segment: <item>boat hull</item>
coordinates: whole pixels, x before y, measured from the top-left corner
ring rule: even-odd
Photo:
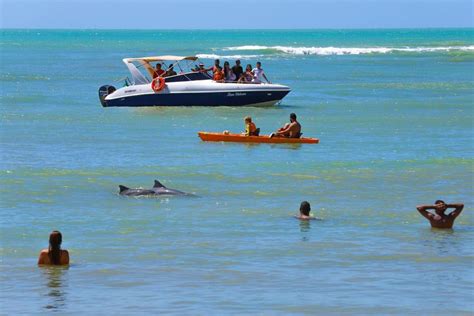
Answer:
[[[105,107],[133,107],[156,106],[272,106],[287,95],[290,91],[274,91],[270,92],[264,91],[258,91],[254,92],[240,92],[236,93],[230,92],[219,92],[183,93],[175,94],[171,93],[167,94],[153,94],[137,95],[108,100],[105,100]]]
[[[175,82],[166,83],[164,87],[161,91],[153,91],[150,84],[136,85],[120,88],[107,95],[108,88],[110,91],[110,86],[103,86],[99,91],[99,95],[101,102],[104,107],[131,107],[154,106],[252,106],[256,105],[265,106],[271,106],[283,99],[291,90],[286,86],[275,84],[252,84],[220,83],[210,80],[197,80],[199,81]]]
[[[319,143],[319,139],[315,138],[296,138],[274,137],[270,138],[268,135],[264,136],[246,136],[239,134],[228,134],[220,133],[202,132],[198,132],[198,136],[204,141],[208,141],[219,142],[219,141],[226,142],[233,142],[256,143],[298,143],[315,144]]]

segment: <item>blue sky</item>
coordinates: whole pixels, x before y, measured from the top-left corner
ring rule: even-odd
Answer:
[[[130,29],[247,29],[258,28],[263,29],[322,28],[399,28],[422,27],[473,27],[473,0],[272,0],[128,0],[17,0],[0,0],[1,22],[2,28],[59,28]]]

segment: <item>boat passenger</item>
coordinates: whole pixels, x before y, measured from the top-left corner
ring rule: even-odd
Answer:
[[[174,68],[172,64],[170,64],[168,68],[168,69],[164,75],[164,77],[168,77],[177,75],[177,74],[174,70]]]
[[[224,82],[224,72],[221,67],[217,67],[213,68],[215,69],[213,76],[213,80],[217,82]]]
[[[459,203],[453,204],[446,204],[443,200],[438,200],[432,205],[423,205],[417,206],[417,210],[419,211],[421,215],[428,219],[430,221],[431,227],[436,228],[451,229],[454,223],[454,221],[460,214],[464,208],[464,204]],[[445,211],[449,208],[454,208],[454,211],[448,214],[445,214]],[[427,211],[431,209],[434,210],[435,214]]]
[[[255,124],[252,122],[252,118],[250,116],[246,116],[244,119],[245,125],[245,130],[244,135],[247,136],[258,136],[259,134],[259,129],[257,129]]]
[[[225,81],[228,82],[233,82],[236,80],[236,76],[235,75],[230,67],[230,65],[228,61],[225,61],[224,64],[224,71]]]
[[[279,137],[296,138],[300,138],[301,136],[301,126],[299,122],[297,120],[296,114],[291,112],[290,117],[290,122],[285,124],[282,128],[279,128],[276,132],[271,134],[270,137]]]
[[[238,81],[238,83],[249,83],[252,81],[253,77],[252,68],[251,64],[248,64],[246,67],[246,71],[240,77]]]
[[[153,79],[154,79],[165,74],[165,72],[162,68],[162,65],[159,63],[156,64],[156,69],[154,71],[153,75]]]
[[[198,72],[207,73],[207,71],[208,71],[213,68],[207,69],[204,68],[204,64],[203,63],[199,63],[198,67],[197,67],[194,69],[191,70],[194,72]]]
[[[215,65],[208,70],[212,70],[213,73],[220,69],[222,69],[222,67],[220,65],[220,61],[219,59],[215,59],[214,64]]]
[[[54,231],[50,234],[49,241],[49,245],[48,249],[43,249],[40,253],[38,261],[38,265],[69,265],[69,254],[67,250],[61,250],[62,236],[59,231]]]
[[[256,64],[256,68],[255,68],[252,70],[253,76],[252,82],[255,83],[262,83],[262,77],[268,82],[266,83],[271,83],[267,78],[264,73],[264,71],[261,67],[261,62],[257,62]]]
[[[243,68],[242,68],[240,60],[236,60],[235,63],[235,64],[232,68],[232,72],[234,73],[236,78],[235,81],[237,81],[241,76],[243,72]]]

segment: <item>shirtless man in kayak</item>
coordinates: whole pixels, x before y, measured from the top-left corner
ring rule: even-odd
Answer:
[[[435,228],[439,228],[448,229],[452,228],[455,219],[459,216],[463,209],[464,205],[460,203],[454,204],[447,204],[441,200],[437,200],[434,205],[423,205],[417,206],[417,210],[419,211],[421,215],[428,219],[430,221],[431,227]],[[445,211],[449,208],[454,208],[454,211],[448,214],[445,214]],[[434,210],[435,214],[427,211],[431,209]]]
[[[290,116],[290,123],[286,123],[283,127],[279,129],[274,133],[271,134],[270,137],[279,137],[296,138],[300,138],[301,134],[301,126],[299,122],[298,123],[297,118],[295,113],[291,113]]]

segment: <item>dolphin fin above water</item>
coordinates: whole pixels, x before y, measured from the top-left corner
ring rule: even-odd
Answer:
[[[152,189],[134,188],[130,188],[119,184],[119,194],[126,196],[150,196],[171,195],[194,196],[193,194],[189,194],[178,190],[168,188],[161,183],[157,180],[154,180],[154,185]]]
[[[130,189],[130,188],[127,187],[122,185],[119,185],[120,193],[121,193]]]
[[[154,184],[153,188],[167,188],[157,180],[154,180]]]

